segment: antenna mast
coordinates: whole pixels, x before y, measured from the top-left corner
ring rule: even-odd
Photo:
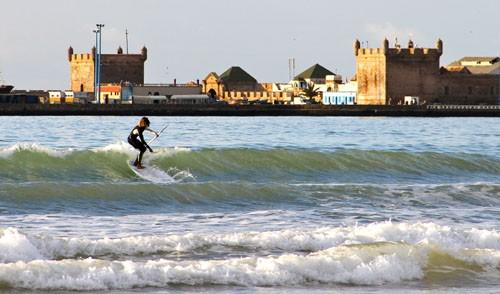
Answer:
[[[129,54],[128,43],[128,29],[126,29],[126,54],[128,55]]]

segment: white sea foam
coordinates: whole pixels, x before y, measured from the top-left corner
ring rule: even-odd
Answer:
[[[34,244],[29,240],[27,236],[21,233],[15,228],[8,228],[1,231],[0,234],[0,261],[3,262],[27,261],[41,258],[43,257],[41,253],[39,248],[36,248]]]
[[[113,289],[127,289],[135,287],[162,287],[171,284],[181,284],[194,285],[211,284],[260,286],[303,285],[311,283],[344,283],[360,285],[375,285],[423,278],[429,259],[429,252],[441,252],[461,260],[478,265],[495,275],[500,267],[500,233],[494,230],[460,229],[429,223],[401,223],[383,222],[368,225],[336,228],[326,227],[313,230],[289,230],[262,232],[245,232],[222,234],[208,234],[192,233],[180,235],[129,237],[113,239],[57,238],[41,234],[33,235],[24,234],[15,228],[0,229],[0,282],[16,288],[86,290]],[[194,260],[174,261],[165,259],[144,261],[133,260],[135,255],[140,255],[142,260],[150,254],[172,251],[183,252],[206,249],[213,246],[238,246],[238,253],[247,248],[248,252],[279,249],[284,253],[259,257],[231,258],[220,260]],[[99,259],[103,255],[121,256],[129,261],[111,261]],[[93,256],[84,260],[75,257],[83,255]],[[305,250],[308,254],[294,253]]]
[[[75,150],[71,148],[67,149],[54,149],[34,143],[17,143],[11,146],[0,148],[0,157],[7,158],[11,156],[17,152],[24,151],[29,151],[43,153],[53,157],[63,157],[71,153]]]
[[[114,289],[126,289],[134,287],[159,287],[175,284],[200,285],[205,284],[240,285],[248,286],[255,285],[261,286],[290,285],[317,283],[344,283],[368,285],[389,283],[422,278],[426,259],[426,250],[405,246],[397,246],[392,243],[367,249],[355,247],[338,247],[305,255],[289,254],[278,256],[238,258],[223,260],[171,261],[164,259],[144,262],[122,261],[109,261],[93,259],[48,261],[44,260],[0,264],[0,282],[5,283],[15,288],[44,289],[93,290]]]
[[[211,234],[191,233],[179,235],[149,236],[138,236],[119,238],[105,238],[94,240],[83,238],[56,238],[42,234],[38,235],[26,235],[13,228],[8,228],[0,232],[0,262],[28,261],[40,258],[51,259],[62,257],[69,258],[80,255],[97,257],[111,254],[132,256],[154,254],[160,252],[182,252],[186,253],[203,248],[205,250],[215,246],[246,248],[253,250],[278,250],[288,252],[302,251],[313,252],[346,245],[370,244],[380,242],[395,242],[432,248],[437,248],[462,259],[463,252],[467,250],[479,250],[476,256],[483,255],[479,252],[500,252],[500,232],[493,230],[465,229],[456,229],[431,223],[418,223],[414,224],[402,223],[383,222],[363,226],[341,227],[326,227],[313,230],[289,230],[261,232],[243,232],[220,234]],[[486,264],[490,261],[479,258],[477,262]],[[492,264],[499,264],[494,258]],[[463,258],[473,258],[471,254]]]
[[[133,147],[126,142],[122,141],[119,141],[105,146],[92,149],[92,151],[97,152],[114,152],[126,154],[130,155],[135,154],[136,154]]]
[[[68,148],[64,149],[47,147],[36,143],[17,143],[11,146],[0,148],[0,157],[7,158],[20,151],[29,151],[43,153],[53,157],[63,157],[71,154],[76,151],[85,151],[72,148]],[[122,141],[120,141],[101,147],[94,148],[89,150],[99,153],[100,152],[113,152],[136,156],[137,152],[133,147],[126,142]],[[169,156],[172,156],[180,152],[189,152],[190,148],[180,147],[174,147],[162,148],[158,147],[153,151],[156,151],[149,156],[152,159]]]

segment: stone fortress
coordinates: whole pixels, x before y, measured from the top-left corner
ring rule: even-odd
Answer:
[[[302,97],[304,89],[311,83],[319,89],[316,101],[321,100],[323,95],[353,93],[352,104],[365,105],[400,105],[408,103],[406,98],[415,98],[416,104],[496,104],[500,102],[500,57],[465,57],[445,67],[440,65],[440,59],[443,53],[443,41],[438,39],[434,48],[418,48],[411,39],[405,48],[398,44],[391,47],[388,40],[384,39],[380,48],[362,48],[358,39],[354,44],[354,52],[356,59],[356,73],[353,79],[344,83],[342,77],[317,64],[312,66],[286,83],[261,83],[241,67],[232,66],[220,75],[214,72],[209,73],[202,81],[204,85],[199,85],[199,80],[184,85],[176,83],[172,84],[144,85],[144,65],[147,58],[147,48],[143,47],[140,54],[124,54],[120,46],[115,54],[101,54],[101,86],[116,86],[108,91],[104,87],[99,100],[105,103],[135,103],[125,97],[140,96],[148,97],[153,96],[165,96],[164,101],[174,95],[195,95],[204,93],[215,99],[236,104],[246,103],[281,104],[291,103],[297,97]],[[72,47],[68,48],[71,78],[71,91],[87,93],[92,97],[94,90],[95,48],[89,53],[75,54]],[[132,85],[128,94],[124,94],[124,85]]]
[[[144,84],[144,64],[147,59],[147,48],[143,47],[140,54],[123,54],[123,49],[119,47],[116,54],[101,54],[101,84],[119,84],[123,82],[129,82],[133,84]],[[73,48],[69,46],[68,53],[68,60],[70,64],[71,90],[75,92],[94,92],[94,82],[96,62],[95,60],[96,52],[95,46],[92,50],[93,53],[75,54]]]
[[[384,39],[381,48],[361,48],[359,40],[354,42],[354,53],[356,57],[356,79],[358,83],[357,104],[366,105],[392,105],[403,104],[404,96],[416,96],[425,104],[435,103],[452,104],[496,104],[499,99],[500,74],[495,71],[475,70],[470,70],[465,66],[457,66],[457,62],[445,67],[440,67],[440,58],[443,53],[443,40],[438,40],[435,48],[416,48],[412,40],[409,40],[407,48],[402,48],[397,43],[393,49],[389,45],[389,41]],[[494,68],[498,58],[490,58],[491,62],[482,64],[475,60],[481,60],[485,58],[466,58],[466,60],[474,60],[474,63],[465,64],[472,68],[489,66]]]

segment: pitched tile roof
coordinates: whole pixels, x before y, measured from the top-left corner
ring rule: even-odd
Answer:
[[[324,79],[326,75],[335,75],[334,73],[329,70],[318,64],[314,64],[314,65],[310,67],[298,75],[294,78],[295,80],[312,79]]]
[[[449,67],[452,66],[461,66],[462,64],[462,62],[488,62],[492,64],[496,63],[500,61],[500,57],[482,57],[478,56],[478,57],[471,56],[467,56],[453,62],[448,65]]]
[[[462,68],[466,68],[471,74],[496,74],[500,73],[500,57],[464,57],[459,60],[453,62],[449,64],[446,68],[450,71],[458,71]],[[473,63],[476,62],[482,62],[480,63],[487,62],[491,64],[473,65],[463,65],[463,62]]]
[[[240,82],[257,83],[257,80],[241,68],[241,67],[237,66],[233,66],[228,69],[223,73],[220,75],[220,79],[225,82]]]

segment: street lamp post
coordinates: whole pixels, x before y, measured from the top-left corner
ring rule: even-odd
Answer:
[[[98,93],[97,86],[98,67],[96,65],[98,61],[98,50],[97,52],[98,44],[98,38],[99,30],[93,30],[96,36],[96,38],[94,50],[94,92],[94,96],[96,100],[96,104],[99,100],[97,94]]]
[[[97,59],[97,96],[98,102],[100,105],[101,87],[101,55],[102,33],[102,29],[104,26],[104,24],[96,24],[98,33],[98,47],[96,50],[98,58]]]

